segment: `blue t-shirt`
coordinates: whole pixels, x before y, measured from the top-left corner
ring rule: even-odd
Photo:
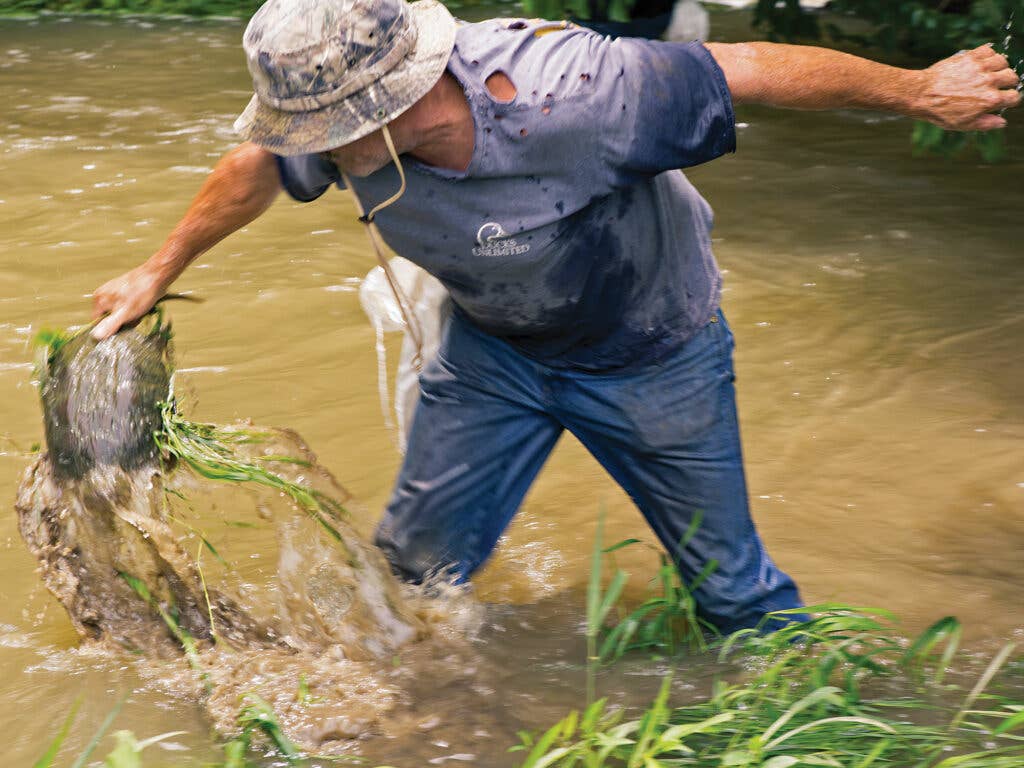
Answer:
[[[701,329],[718,307],[721,279],[710,248],[711,209],[678,168],[700,164],[736,149],[731,98],[722,71],[703,45],[604,37],[584,28],[548,22],[501,19],[461,26],[448,70],[464,87],[475,124],[475,148],[466,172],[439,170],[403,156],[408,186],[405,195],[374,219],[388,245],[444,282],[458,311],[482,330],[507,341],[527,355],[552,366],[603,371],[655,362]],[[314,200],[341,179],[335,166],[319,154],[278,159],[284,188],[298,201]],[[391,165],[364,178],[350,179],[366,211],[393,194],[399,185],[397,170]],[[484,87],[488,75],[505,72],[518,92],[512,102],[499,102]]]

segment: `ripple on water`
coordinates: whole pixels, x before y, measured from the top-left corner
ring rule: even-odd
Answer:
[[[172,166],[167,170],[177,173],[197,175],[208,175],[212,170],[212,168],[208,166],[198,166],[176,165],[177,166]]]
[[[23,632],[13,625],[4,624],[0,624],[0,647],[12,649],[31,648],[35,646],[38,641],[33,634]]]

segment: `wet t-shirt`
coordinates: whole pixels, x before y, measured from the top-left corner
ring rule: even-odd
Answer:
[[[711,209],[678,168],[696,165],[736,149],[731,98],[722,72],[704,46],[621,38],[614,41],[585,29],[547,22],[503,19],[461,26],[448,70],[464,87],[475,124],[475,148],[466,172],[439,170],[403,156],[408,186],[404,195],[374,218],[385,240],[397,253],[422,266],[446,285],[458,312],[481,329],[508,342],[527,355],[552,366],[601,371],[655,362],[702,328],[717,308],[721,281],[710,248]],[[313,200],[341,179],[335,166],[320,154],[278,159],[284,187],[296,200]],[[350,179],[365,210],[390,197],[400,185],[397,170],[391,165],[365,178]],[[516,87],[515,99],[499,102],[484,85],[494,72],[503,72]]]

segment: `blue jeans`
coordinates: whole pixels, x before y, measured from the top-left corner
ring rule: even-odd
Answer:
[[[482,332],[463,319],[454,316],[438,354],[421,375],[421,398],[412,425],[406,459],[375,539],[398,574],[416,582],[437,571],[451,571],[460,580],[466,580],[488,557],[564,428],[573,433],[631,497],[688,582],[712,559],[718,566],[694,593],[702,615],[724,633],[755,625],[766,612],[802,606],[795,583],[772,562],[759,538],[749,512],[736,413],[732,359],[733,338],[721,312],[696,335],[661,363],[639,369],[597,374],[553,368],[525,357],[508,344]],[[695,513],[703,518],[695,536],[685,547],[679,547]]]

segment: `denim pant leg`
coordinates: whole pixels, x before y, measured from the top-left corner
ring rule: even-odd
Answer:
[[[500,341],[471,328],[456,315],[451,322],[437,357],[426,367],[420,378],[421,395],[411,428],[406,457],[375,539],[396,572],[409,581],[420,581],[440,571],[463,582],[487,559],[562,431],[562,426],[541,411],[541,369]]]
[[[766,552],[750,516],[735,405],[732,359],[732,336],[721,313],[668,360],[638,372],[607,375],[570,374],[558,391],[559,417],[632,497],[664,546],[677,563],[684,580],[690,581],[713,559],[718,565],[695,593],[701,615],[725,633],[756,625],[766,612],[802,606],[794,581],[776,566]],[[696,513],[703,515],[696,534],[685,548],[679,545]]]

